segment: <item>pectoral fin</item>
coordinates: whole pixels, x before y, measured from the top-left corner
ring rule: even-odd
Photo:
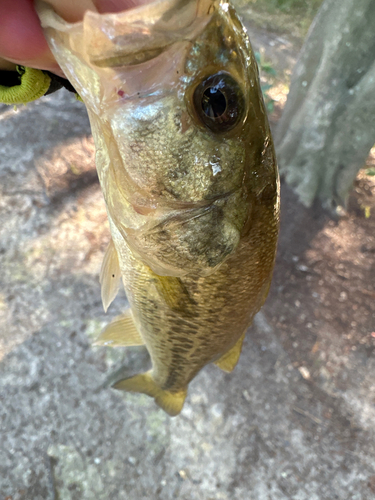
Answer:
[[[166,276],[159,276],[151,271],[155,285],[159,293],[170,308],[185,315],[189,315],[194,311],[195,301],[190,297],[187,289],[179,278]]]
[[[125,346],[135,346],[145,344],[137,329],[130,308],[124,314],[116,317],[101,333],[93,344],[97,346],[108,346],[112,347]]]
[[[226,372],[231,372],[235,367],[238,362],[241,352],[243,342],[246,331],[243,334],[233,347],[214,363],[217,366],[221,369]]]
[[[117,295],[120,285],[121,275],[118,257],[112,238],[105,253],[100,273],[101,295],[104,310],[106,313],[109,306]]]
[[[172,392],[161,389],[154,380],[152,376],[152,370],[120,381],[112,386],[116,389],[147,394],[149,396],[154,398],[157,405],[159,406],[167,413],[171,416],[176,416],[181,412],[187,393],[187,388],[178,392]]]

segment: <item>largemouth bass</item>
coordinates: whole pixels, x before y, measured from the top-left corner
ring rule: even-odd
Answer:
[[[42,24],[55,57],[86,105],[96,146],[96,165],[107,209],[112,239],[105,256],[101,274],[103,304],[106,309],[115,296],[122,278],[130,306],[129,312],[113,321],[99,337],[97,344],[119,346],[146,344],[152,361],[151,371],[118,381],[114,388],[149,394],[169,415],[177,415],[182,410],[189,383],[206,364],[214,363],[229,373],[237,363],[245,333],[268,294],[274,263],[279,221],[279,185],[274,149],[259,82],[257,65],[245,31],[231,5],[225,0],[160,0],[146,6],[116,14],[86,13],[83,22],[72,24],[65,22],[44,4],[37,4]]]

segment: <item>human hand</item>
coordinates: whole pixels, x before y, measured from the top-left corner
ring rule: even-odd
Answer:
[[[29,67],[48,70],[59,75],[64,76],[47,45],[38,17],[34,8],[33,0],[0,0],[0,70],[14,70],[16,64]],[[67,21],[76,22],[82,20],[85,10],[92,10],[102,13],[123,11],[143,4],[150,3],[151,0],[44,0],[53,7],[58,14]]]

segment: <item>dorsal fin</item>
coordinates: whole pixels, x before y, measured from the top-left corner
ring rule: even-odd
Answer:
[[[109,306],[117,295],[120,286],[121,274],[117,252],[112,239],[111,239],[109,243],[104,256],[99,279],[101,286],[101,296],[104,310],[106,313]]]

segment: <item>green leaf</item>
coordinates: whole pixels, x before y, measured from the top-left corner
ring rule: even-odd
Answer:
[[[266,103],[266,108],[269,113],[272,113],[274,110],[274,102],[275,101],[271,100]]]
[[[266,92],[274,86],[272,84],[268,84],[268,83],[266,84],[262,84],[261,86],[263,93]]]
[[[261,65],[261,67],[262,71],[270,75],[271,76],[276,76],[276,72],[274,68],[272,67],[270,63],[265,63]]]

